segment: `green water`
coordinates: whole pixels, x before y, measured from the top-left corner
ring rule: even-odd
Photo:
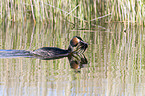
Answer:
[[[73,36],[79,36],[90,45],[84,54],[87,59],[88,63],[83,66],[83,68],[77,69],[71,68],[68,58],[64,58],[55,60],[42,60],[34,58],[14,57],[16,58],[0,58],[0,95],[3,96],[41,96],[105,96],[122,96],[145,95],[145,65],[145,29],[143,26],[131,25],[133,24],[126,25],[122,23],[100,24],[95,27],[88,29],[83,28],[84,30],[78,26],[74,26],[68,23],[63,22],[59,24],[38,24],[34,25],[30,21],[22,24],[20,23],[10,24],[12,23],[2,24],[0,27],[0,49],[4,49],[25,50],[31,51],[45,46],[50,46],[62,48],[67,49],[69,45],[69,41],[71,40]]]

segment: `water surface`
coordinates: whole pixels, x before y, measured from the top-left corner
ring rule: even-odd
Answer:
[[[0,92],[1,96],[7,96],[11,95],[16,96],[64,96],[89,96],[87,95],[96,96],[105,96],[103,95],[112,96],[120,95],[125,96],[131,95],[129,96],[138,95],[145,95],[145,85],[144,87],[145,79],[145,42],[145,31],[144,27],[130,24],[131,25],[125,25],[121,23],[117,23],[98,25],[94,28],[82,30],[79,28],[73,28],[72,25],[64,23],[60,24],[50,24],[46,25],[42,24],[38,24],[34,25],[29,22],[23,24],[19,23],[13,24],[9,23],[0,26],[0,52],[15,50],[22,50],[31,51],[46,46],[51,46],[66,49],[68,48],[69,42],[73,36],[77,35],[81,37],[85,41],[90,45],[87,50],[84,54],[87,60],[87,64],[83,65],[83,67],[76,67],[75,69],[71,66],[68,58],[66,57],[61,59],[51,60],[43,60],[36,58],[32,58],[20,56],[10,56],[12,55],[5,56],[5,54],[0,54]]]

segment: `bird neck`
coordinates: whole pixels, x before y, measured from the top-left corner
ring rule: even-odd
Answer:
[[[70,45],[69,44],[68,51],[71,52],[73,51],[73,47]]]

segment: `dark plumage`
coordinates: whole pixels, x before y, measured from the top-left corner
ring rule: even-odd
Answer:
[[[54,56],[62,54],[66,54],[70,51],[62,49],[55,47],[44,47],[39,49],[38,49],[34,51],[33,50],[33,54],[36,54],[42,56]]]
[[[89,45],[80,38],[82,37],[74,36],[70,42],[70,44],[67,50],[58,48],[56,47],[43,47],[32,52],[32,54],[39,56],[46,57],[55,58],[56,57],[67,56],[71,53],[76,52],[75,53],[79,52],[77,53],[83,53],[85,51],[88,46]],[[76,47],[76,48],[75,52],[74,50],[73,51],[74,47]]]

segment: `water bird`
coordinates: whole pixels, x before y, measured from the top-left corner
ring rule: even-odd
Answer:
[[[68,49],[62,49],[55,47],[43,47],[33,51],[31,51],[31,54],[35,55],[33,56],[38,56],[43,58],[43,59],[47,58],[46,59],[54,58],[58,58],[65,57],[71,54],[75,54],[73,53],[77,54],[81,54],[84,53],[88,46],[88,43],[84,42],[81,37],[77,36],[75,36],[71,39]]]

